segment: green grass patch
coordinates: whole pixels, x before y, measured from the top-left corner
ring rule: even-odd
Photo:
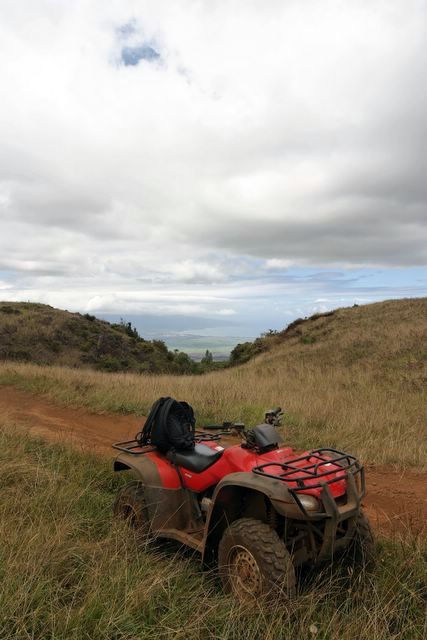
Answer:
[[[118,640],[186,638],[243,639],[247,640],[292,638],[353,639],[420,639],[425,637],[424,621],[427,571],[426,551],[419,540],[409,539],[404,542],[380,542],[378,565],[374,572],[355,575],[343,567],[313,575],[301,581],[299,597],[290,604],[276,602],[258,603],[249,607],[238,606],[222,592],[214,571],[203,572],[197,559],[192,553],[170,543],[150,546],[133,536],[123,527],[112,521],[111,508],[116,491],[127,479],[123,474],[113,474],[109,461],[27,436],[4,420],[0,434],[0,481],[2,488],[0,507],[0,636],[3,640],[39,639]]]

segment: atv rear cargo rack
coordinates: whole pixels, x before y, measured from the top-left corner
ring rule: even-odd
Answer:
[[[115,443],[111,445],[114,449],[134,455],[144,454],[156,450],[156,447],[150,444],[142,445],[139,440],[136,438],[132,440]],[[222,433],[212,434],[196,430],[194,433],[194,439],[196,443],[199,442],[218,441],[221,439]]]
[[[135,455],[148,453],[155,450],[156,448],[150,444],[146,445],[142,445],[137,439],[133,439],[128,441],[118,442],[111,445],[113,448],[123,452]]]
[[[321,488],[327,495],[332,500],[328,486],[336,482],[352,479],[353,489],[352,493],[356,493],[359,501],[365,494],[365,485],[364,468],[355,456],[330,448],[313,449],[306,454],[293,458],[284,462],[268,462],[257,466],[252,469],[253,473],[261,476],[283,481],[287,483],[287,488],[304,514],[308,515],[298,496],[298,492]],[[331,465],[335,467],[320,471],[319,468],[324,465]],[[297,464],[306,461],[310,463],[306,466],[302,467]],[[332,473],[336,474],[333,478],[328,478]],[[296,484],[290,487],[288,483]],[[358,486],[355,479],[359,480]],[[276,471],[270,471],[273,467]]]

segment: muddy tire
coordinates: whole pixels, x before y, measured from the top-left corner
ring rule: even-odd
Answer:
[[[143,484],[137,481],[133,481],[119,490],[113,508],[113,513],[116,518],[125,521],[128,525],[139,533],[143,534],[148,534],[149,530],[149,524],[144,499],[144,489]]]
[[[375,539],[368,517],[361,511],[355,520],[355,529],[353,539],[349,546],[346,556],[348,562],[355,566],[363,568],[371,568],[375,565],[376,549]]]
[[[246,600],[256,598],[273,591],[289,598],[295,595],[295,574],[291,557],[284,544],[275,531],[266,524],[251,518],[242,518],[232,523],[225,531],[219,545],[218,556],[218,562],[219,570],[224,589],[227,593],[233,593],[239,600]]]

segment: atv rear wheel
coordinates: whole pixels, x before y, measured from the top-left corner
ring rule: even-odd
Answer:
[[[370,568],[374,566],[375,562],[375,538],[368,518],[362,510],[359,515],[355,518],[355,528],[353,538],[348,548],[346,556],[349,562],[350,562],[354,565],[365,568]]]
[[[225,531],[219,545],[218,556],[218,565],[223,585],[225,590],[232,593],[241,600],[246,600],[259,597],[273,590],[280,592],[289,597],[295,595],[295,574],[291,557],[284,544],[275,531],[266,524],[251,518],[242,518],[232,523]]]
[[[144,488],[141,482],[133,481],[119,490],[113,508],[113,512],[114,516],[123,520],[140,533],[147,534],[149,530],[149,526],[144,499]]]

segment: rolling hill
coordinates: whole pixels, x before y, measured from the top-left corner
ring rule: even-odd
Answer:
[[[266,338],[264,351],[244,364],[200,375],[118,375],[63,367],[35,366],[30,363],[0,362],[0,384],[14,384],[23,389],[43,394],[54,400],[74,406],[84,406],[96,411],[114,411],[144,415],[157,398],[168,395],[189,401],[195,408],[199,423],[227,420],[255,424],[262,421],[264,410],[271,405],[281,405],[285,410],[284,438],[302,448],[332,446],[353,451],[369,462],[427,467],[427,418],[425,396],[427,384],[427,298],[383,302],[338,310],[294,323],[284,331]]]
[[[238,343],[231,353],[230,363],[234,365],[242,364],[263,353],[270,353],[270,358],[278,358],[282,356],[288,358],[302,357],[307,361],[316,361],[319,366],[342,366],[375,367],[384,372],[391,369],[400,374],[413,373],[423,368],[427,360],[427,298],[392,300],[365,305],[341,308],[323,313],[317,313],[307,318],[298,318],[282,331],[276,332],[271,331],[252,342]]]
[[[130,371],[139,373],[148,372],[188,373],[194,371],[194,364],[185,353],[169,351],[163,341],[155,340],[150,341],[141,338],[131,324],[124,322],[113,324],[100,320],[89,314],[70,313],[43,304],[24,302],[0,302],[0,360],[11,360],[17,362],[28,362],[45,365],[55,365],[92,368],[105,371]]]

